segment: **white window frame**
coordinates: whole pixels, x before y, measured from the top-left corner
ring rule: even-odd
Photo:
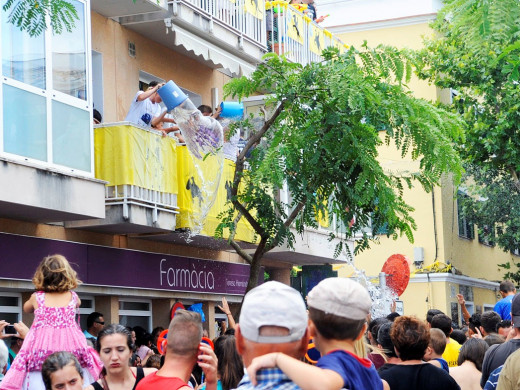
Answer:
[[[149,311],[139,310],[123,310],[119,309],[119,314],[118,312],[119,320],[121,316],[147,317],[148,317],[148,328],[152,330],[152,318],[153,312],[152,301],[151,299],[129,298],[120,298],[118,302],[118,306],[122,302],[128,302],[149,303]]]
[[[64,173],[73,173],[80,176],[94,177],[94,148],[93,125],[92,120],[89,121],[90,155],[90,172],[53,163],[52,136],[52,104],[53,100],[88,112],[91,120],[93,111],[92,102],[92,87],[91,28],[90,8],[87,0],[75,0],[83,5],[84,11],[85,52],[86,68],[86,100],[82,100],[53,89],[52,46],[52,33],[51,28],[47,28],[43,33],[45,44],[45,51],[46,81],[45,90],[33,86],[14,79],[9,78],[0,74],[1,78],[0,83],[0,124],[3,124],[3,84],[8,85],[22,90],[27,92],[36,94],[46,99],[47,124],[47,161],[43,161],[32,158],[9,153],[4,151],[3,138],[3,130],[0,130],[0,155],[15,161],[26,163],[38,168],[48,169],[50,167]],[[0,53],[2,53],[1,40],[0,41]],[[29,124],[32,126],[38,125],[36,124]]]
[[[19,300],[19,305],[17,306],[0,306],[0,319],[2,319],[2,313],[13,313],[17,314],[18,318],[18,322],[22,320],[22,310],[23,304],[22,295],[21,293],[17,293],[1,292],[1,295],[5,297],[17,297]]]
[[[494,305],[492,304],[483,304],[483,313],[487,311],[493,311],[494,307]]]
[[[92,300],[93,304],[91,308],[79,308],[79,313],[81,316],[86,315],[88,316],[91,313],[96,311],[95,308],[95,297],[91,295],[88,295],[78,294],[79,299],[83,302],[83,301],[88,300]]]

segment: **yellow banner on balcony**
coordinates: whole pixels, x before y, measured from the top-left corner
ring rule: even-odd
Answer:
[[[303,44],[304,40],[304,18],[299,14],[295,12],[289,7],[287,10],[287,17],[288,31],[287,33],[290,39],[291,38],[302,44]]]
[[[179,213],[177,217],[177,228],[185,228],[194,229],[193,223],[192,214],[200,211],[201,198],[201,193],[200,189],[202,184],[196,167],[191,156],[186,147],[177,147],[178,163],[178,186],[179,190],[177,200],[177,204],[179,208]],[[235,165],[232,161],[225,159],[224,164],[219,183],[215,201],[206,218],[201,233],[208,236],[214,236],[216,228],[220,222],[217,216],[231,206],[225,204],[230,197],[231,185],[234,177]],[[257,241],[254,230],[243,217],[238,224],[235,239],[238,240],[252,243]],[[205,177],[213,177],[217,163],[214,156],[208,156],[200,165],[202,173]],[[225,237],[229,237],[229,232],[224,232]]]
[[[168,137],[164,138],[157,134],[129,125],[115,125],[115,126],[96,128],[94,132],[95,158],[95,170],[96,178],[107,181],[109,186],[122,185],[133,185],[143,188],[160,192],[176,194],[178,190],[177,181],[177,144],[173,139]]]
[[[248,13],[252,15],[258,19],[263,20],[264,10],[265,12],[265,0],[244,0],[244,9],[246,13]]]
[[[316,54],[320,55],[325,47],[325,36],[323,30],[314,23],[309,23],[309,49]]]

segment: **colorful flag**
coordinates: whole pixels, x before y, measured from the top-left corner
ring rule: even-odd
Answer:
[[[304,40],[304,21],[303,17],[289,8],[287,10],[287,16],[288,34],[289,38],[291,38],[302,44],[303,44]]]
[[[263,20],[264,16],[265,6],[265,0],[244,0],[244,10],[245,12],[250,14],[261,20]]]
[[[322,29],[318,27],[315,23],[309,23],[309,46],[310,50],[316,54],[320,55],[325,48],[325,44],[324,33]]]

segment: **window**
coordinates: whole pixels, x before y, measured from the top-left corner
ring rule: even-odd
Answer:
[[[87,328],[87,318],[89,314],[95,311],[95,300],[93,296],[89,296],[79,295],[79,297],[81,301],[81,306],[79,307],[80,323],[81,329],[86,330]]]
[[[76,21],[76,27],[71,32],[63,31],[60,35],[51,34],[52,60],[52,81],[53,89],[77,98],[79,99],[86,100],[87,87],[86,40],[86,28],[77,28],[85,25],[85,8],[83,4],[76,0],[68,1],[75,7],[79,20]]]
[[[494,238],[495,236],[495,230],[494,226],[491,227],[487,225],[483,225],[485,226],[481,229],[479,229],[478,239],[479,243],[483,244],[484,245],[493,247],[495,244]]]
[[[7,154],[10,158],[40,164],[67,171],[74,170],[93,175],[92,97],[89,89],[88,71],[90,64],[87,16],[85,0],[70,0],[76,9],[79,18],[71,32],[65,31],[55,36],[50,29],[35,37],[7,22],[8,13],[0,9],[2,77],[0,85],[0,154]]]
[[[458,229],[459,237],[470,239],[474,239],[474,227],[472,222],[468,220],[464,213],[463,208],[463,204],[464,200],[469,199],[469,196],[460,191],[457,194]]]
[[[152,304],[151,300],[127,299],[121,299],[119,302],[119,321],[121,325],[133,327],[136,326],[141,326],[149,332],[151,332],[152,322]]]
[[[485,304],[483,305],[484,311],[484,312],[491,311],[493,311],[494,307],[494,305],[490,304]]]
[[[451,313],[451,318],[453,323],[459,324],[459,307],[458,303],[453,303],[453,301],[450,305]]]
[[[1,41],[2,49],[2,72],[3,76],[28,84],[41,89],[45,89],[46,85],[46,59],[45,34],[35,37],[31,37],[25,32],[20,31],[20,29],[7,21],[9,12],[1,11],[1,29],[2,37]]]
[[[2,292],[0,296],[0,318],[12,324],[21,320],[22,318],[22,299],[21,294],[17,293],[8,293]]]

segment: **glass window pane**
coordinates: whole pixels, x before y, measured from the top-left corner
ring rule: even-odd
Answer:
[[[150,309],[150,304],[147,302],[136,302],[124,301],[120,301],[120,309],[123,310],[147,311],[151,310]]]
[[[0,315],[2,319],[12,324],[21,320],[20,316],[18,313],[14,313],[2,312]]]
[[[149,332],[152,330],[149,328],[150,320],[149,322],[150,317],[132,316],[120,315],[119,318],[119,323],[124,326],[134,327],[136,326],[140,326],[142,327]]]
[[[45,71],[45,51],[44,34],[31,38],[27,32],[23,32],[12,24],[7,22],[9,10],[6,12],[0,9],[1,16],[2,56],[2,71],[4,76],[44,89],[46,84]]]
[[[81,298],[81,303],[80,308],[83,309],[91,309],[94,307],[94,303],[93,299],[89,299]]]
[[[84,100],[86,100],[86,84],[87,86],[86,61],[85,13],[83,4],[78,1],[73,0],[69,2],[75,6],[79,20],[75,20],[75,24],[72,32],[63,31],[60,35],[53,35],[52,40],[53,83],[53,88],[56,90]]]
[[[0,296],[0,306],[11,306],[18,307],[19,303],[19,297],[5,296]]]
[[[53,100],[52,105],[52,124],[53,154],[53,162],[68,167],[89,172],[91,169],[91,146],[90,127],[91,121],[89,112]]]
[[[4,84],[3,89],[3,129],[4,151],[18,155],[45,161],[47,160],[47,130],[46,125],[47,121],[46,104],[46,99],[41,96]]]

